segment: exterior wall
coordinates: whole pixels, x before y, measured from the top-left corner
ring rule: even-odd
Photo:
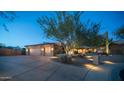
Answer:
[[[54,45],[54,55],[61,54],[65,53],[64,48],[60,45]]]
[[[122,62],[124,61],[124,55],[114,55],[110,56],[100,56],[100,60],[102,61],[106,61],[117,62],[117,63]]]
[[[17,50],[5,48],[0,48],[0,56],[8,56],[21,55],[21,53],[22,55],[21,50]]]
[[[54,46],[55,45],[45,45],[41,46],[41,55],[46,56],[53,56],[54,54],[54,49],[55,51]]]
[[[113,54],[119,54],[124,55],[124,44],[120,45],[118,45],[114,44],[110,46],[110,53]]]
[[[27,47],[27,52],[26,50],[27,53],[25,54],[30,55],[35,55],[48,56],[53,56],[54,54],[54,45],[52,44],[48,44],[44,45],[32,46]]]
[[[29,55],[35,55],[48,56],[54,56],[61,53],[64,53],[64,50],[61,45],[55,44],[45,44],[41,45],[35,45],[27,46],[26,50],[26,54]]]

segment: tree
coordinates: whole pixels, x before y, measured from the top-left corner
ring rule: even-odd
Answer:
[[[102,39],[102,35],[99,35],[99,30],[100,32],[101,27],[100,23],[88,22],[90,23],[86,24],[87,29],[86,27],[87,30],[85,31],[87,31],[86,36],[86,40],[85,41],[86,45],[92,47],[96,47],[100,46],[102,42],[101,43]]]
[[[105,39],[102,35],[99,35],[100,27],[101,27],[100,23],[96,23],[88,21],[87,23],[86,21],[86,24],[81,22],[82,19],[81,19],[83,12],[56,12],[55,11],[54,16],[49,16],[51,17],[45,16],[39,17],[37,21],[40,26],[44,32],[45,34],[48,38],[52,38],[60,42],[61,42],[62,46],[63,46],[66,53],[66,54],[70,54],[69,53],[72,49],[77,48],[81,46],[85,45],[93,47],[97,47],[101,45],[101,43],[102,45],[104,40],[105,42]],[[105,43],[104,41],[104,45]]]
[[[9,31],[7,27],[7,24],[5,23],[9,22],[13,22],[15,20],[16,16],[15,12],[7,11],[0,11],[0,21],[1,19],[0,24],[4,29],[5,31]]]
[[[82,25],[80,21],[80,18],[83,12],[55,12],[54,15],[56,16],[46,17],[48,16],[40,17],[37,21],[39,25],[40,23],[40,25],[42,29],[45,33],[48,38],[49,38],[49,37],[54,39],[60,42],[61,42],[62,46],[63,46],[65,51],[66,51],[66,54],[68,54],[70,50],[76,47],[77,45],[76,41],[77,42],[78,41],[77,38],[77,32],[78,34],[80,30],[81,32],[83,28],[82,29]]]
[[[97,48],[98,47],[106,45],[105,44],[105,36],[101,34],[99,34],[99,33],[101,29],[101,24],[98,22],[90,22],[90,20],[87,20],[89,21],[83,24],[83,30],[81,34],[80,32],[80,36],[83,37],[83,42],[79,42],[83,45],[80,46],[85,45],[91,47]],[[77,39],[79,37],[78,35]]]
[[[124,26],[123,26],[119,28],[114,32],[114,35],[117,37],[115,38],[124,39]]]

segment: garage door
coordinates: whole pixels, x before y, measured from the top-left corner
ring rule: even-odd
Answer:
[[[32,49],[34,48],[30,49],[30,55],[41,55],[41,50],[39,49],[34,49],[36,48]]]
[[[51,51],[51,47],[50,46],[46,46],[45,49],[45,56],[51,56],[52,55]]]

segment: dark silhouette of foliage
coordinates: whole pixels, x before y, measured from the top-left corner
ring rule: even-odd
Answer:
[[[22,55],[26,55],[26,49],[24,48],[22,48]]]
[[[124,26],[123,26],[119,28],[114,32],[114,34],[116,37],[116,38],[120,39],[124,39]]]
[[[8,27],[7,29],[7,24],[5,23],[9,22],[13,22],[15,19],[17,17],[15,12],[9,11],[0,11],[0,21],[1,19],[0,24],[4,29],[5,31],[9,31]]]
[[[0,48],[4,48],[6,45],[4,43],[0,43]]]

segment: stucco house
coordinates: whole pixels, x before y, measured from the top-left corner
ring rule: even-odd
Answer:
[[[63,48],[61,44],[62,43],[41,43],[43,44],[38,44],[28,45],[24,46],[26,47],[26,54],[29,55],[34,55],[49,56],[56,56],[54,55],[65,53]],[[90,52],[95,52],[96,50],[97,49],[93,48],[86,46],[82,46],[79,48],[71,49],[74,51],[70,51],[70,55],[71,53],[73,54],[77,53],[76,54],[78,53],[79,54],[84,54]]]
[[[117,40],[119,41],[115,41],[111,44],[110,45],[110,53],[113,54],[119,54],[124,55],[124,40]]]
[[[53,56],[57,54],[64,53],[64,50],[60,43],[43,43],[41,44],[28,45],[24,46],[26,47],[26,54],[29,55],[35,55],[48,56]]]

